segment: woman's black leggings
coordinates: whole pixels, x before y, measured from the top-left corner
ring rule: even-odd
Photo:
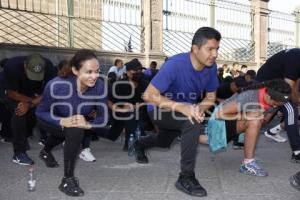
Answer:
[[[78,154],[84,134],[85,130],[80,128],[64,128],[64,130],[61,129],[61,128],[54,125],[48,123],[42,120],[38,119],[37,125],[41,128],[45,129],[51,135],[47,138],[44,149],[47,152],[51,152],[52,149],[56,146],[64,141],[65,141],[64,148],[64,176],[66,177],[70,177],[74,176],[74,171],[77,158]]]

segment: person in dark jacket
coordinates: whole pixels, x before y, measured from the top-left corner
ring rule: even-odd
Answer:
[[[13,141],[12,139],[14,153],[12,161],[15,163],[22,165],[31,165],[35,162],[28,156],[26,152],[29,148],[27,136],[32,135],[32,130],[35,124],[35,116],[34,114],[36,106],[40,103],[42,97],[41,95],[46,84],[50,80],[55,76],[54,68],[50,60],[47,59],[38,54],[34,54],[30,56],[24,56],[14,57],[7,60],[4,65],[4,87],[6,91],[4,99],[4,104],[9,108],[11,115],[11,125],[13,136]]]

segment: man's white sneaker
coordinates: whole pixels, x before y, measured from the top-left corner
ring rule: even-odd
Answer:
[[[89,162],[93,162],[96,161],[96,158],[92,155],[91,150],[90,148],[86,148],[84,149],[83,149],[79,155],[79,159],[80,158],[85,161]]]
[[[269,138],[277,142],[281,142],[279,143],[286,142],[287,140],[287,139],[283,137],[278,133],[274,134],[276,133],[271,133],[270,130],[268,130],[264,132],[264,135]]]

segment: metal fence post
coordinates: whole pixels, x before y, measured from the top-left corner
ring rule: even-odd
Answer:
[[[68,18],[69,34],[69,47],[73,48],[74,46],[74,28],[73,24],[74,12],[74,0],[69,0],[67,1],[68,7]]]
[[[269,0],[251,0],[252,5],[254,10],[254,31],[255,51],[255,60],[257,67],[257,69],[266,61],[267,57],[268,34],[268,14],[269,16],[268,4]]]
[[[295,16],[295,26],[296,24],[295,29],[295,45],[298,47],[300,47],[300,6],[296,8],[294,12]]]
[[[210,16],[209,20],[210,26],[214,28],[215,26],[215,0],[211,0],[209,5],[210,9]]]
[[[60,33],[59,28],[60,28],[59,25],[59,6],[60,0],[56,0],[55,2],[55,6],[56,22],[57,24],[56,25],[57,29],[56,34],[56,46],[59,47],[59,38],[60,40],[59,36],[60,37],[59,33],[60,35],[59,31]]]

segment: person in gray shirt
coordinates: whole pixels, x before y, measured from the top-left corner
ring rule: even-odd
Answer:
[[[215,122],[220,121],[220,119],[225,121],[225,127],[227,138],[233,137],[236,134],[244,132],[245,134],[245,138],[244,159],[241,164],[240,169],[240,173],[256,176],[268,176],[268,173],[261,167],[257,163],[254,158],[255,152],[255,148],[262,124],[264,123],[264,115],[282,105],[290,99],[291,93],[291,88],[283,79],[276,79],[269,81],[255,84],[246,88],[242,91],[234,95],[220,104],[216,109],[218,109],[215,113]],[[215,135],[219,133],[211,133]]]

